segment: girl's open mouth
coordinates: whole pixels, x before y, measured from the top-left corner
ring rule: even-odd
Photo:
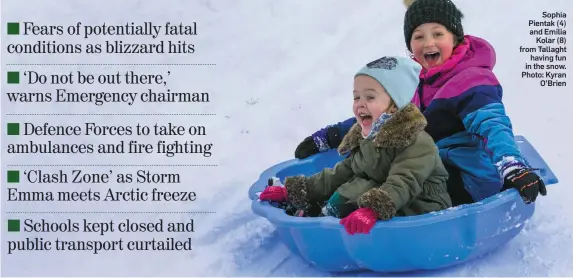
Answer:
[[[372,115],[367,113],[360,113],[359,115],[361,123],[364,126],[370,126],[372,123]]]
[[[432,64],[437,63],[437,62],[440,57],[440,53],[438,52],[431,52],[424,54],[424,57],[428,64]]]

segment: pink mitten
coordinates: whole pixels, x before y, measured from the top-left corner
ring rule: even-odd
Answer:
[[[287,200],[287,191],[284,187],[278,186],[267,186],[264,191],[260,194],[259,199],[265,201],[282,202]]]
[[[358,233],[363,233],[368,234],[373,227],[376,223],[377,219],[377,213],[373,210],[369,208],[360,208],[349,215],[343,219],[340,220],[340,224],[344,226],[347,233],[351,235]]]

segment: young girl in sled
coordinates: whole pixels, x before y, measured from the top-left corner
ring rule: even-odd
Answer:
[[[405,42],[415,61],[423,67],[419,77],[419,83],[412,101],[420,108],[429,123],[426,130],[436,142],[442,159],[449,173],[448,188],[455,205],[480,201],[494,195],[507,188],[516,188],[526,203],[534,202],[540,193],[546,195],[545,185],[521,154],[514,139],[511,122],[506,114],[502,99],[502,87],[493,72],[496,58],[494,48],[484,39],[464,34],[462,22],[463,15],[450,0],[416,0],[409,6],[404,19],[404,28]],[[307,138],[298,147],[294,155],[298,158],[304,158],[316,153],[336,148],[355,120],[351,118],[343,122],[323,128]]]
[[[349,155],[331,169],[326,169],[310,177],[298,176],[286,177],[284,187],[274,186],[267,187],[260,195],[260,200],[276,202],[289,202],[299,210],[306,211],[314,204],[322,207],[322,215],[343,218],[340,223],[344,225],[348,233],[368,233],[377,220],[387,220],[395,216],[406,216],[422,214],[447,208],[452,205],[446,186],[448,174],[443,165],[434,142],[429,134],[424,131],[426,120],[417,107],[410,103],[417,85],[420,66],[408,58],[392,57],[383,57],[366,65],[355,75],[353,97],[353,111],[357,121],[345,136],[338,148],[339,153]]]

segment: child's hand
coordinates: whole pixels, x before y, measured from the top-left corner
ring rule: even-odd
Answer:
[[[295,151],[295,158],[299,159],[303,159],[320,152],[314,141],[312,136],[308,136],[298,145]]]
[[[283,202],[287,200],[287,191],[284,187],[278,186],[267,186],[264,191],[260,194],[259,199],[263,201]]]
[[[539,176],[529,169],[516,169],[511,172],[506,176],[504,180],[506,189],[512,187],[517,189],[525,203],[529,204],[535,201],[539,193],[544,197],[547,193],[545,185],[543,181]]]
[[[332,126],[327,128],[320,130],[305,138],[297,147],[295,151],[295,158],[299,159],[303,159],[308,157],[330,149],[336,149],[342,141],[340,134],[340,129],[336,127]]]
[[[370,231],[376,223],[377,219],[377,213],[373,210],[369,208],[361,208],[348,215],[345,219],[340,220],[340,224],[344,226],[347,233],[352,235],[356,233],[360,233],[369,234]]]

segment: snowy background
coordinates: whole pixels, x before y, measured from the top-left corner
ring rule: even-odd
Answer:
[[[48,275],[90,275],[283,276],[332,276],[316,270],[299,257],[293,256],[279,240],[271,224],[252,213],[247,195],[248,188],[266,168],[293,157],[297,143],[317,129],[352,116],[351,103],[352,75],[365,63],[384,55],[407,55],[402,26],[405,8],[400,0],[363,0],[353,1],[331,0],[303,1],[250,0],[138,1],[6,1],[2,0],[2,22],[27,20],[72,24],[80,20],[88,23],[138,21],[198,21],[201,35],[192,39],[198,46],[198,54],[185,58],[170,56],[131,56],[81,57],[74,55],[62,58],[43,56],[3,57],[3,63],[69,62],[77,63],[217,63],[216,67],[139,67],[140,71],[172,71],[171,88],[212,91],[214,104],[198,108],[173,105],[129,107],[108,105],[109,111],[160,113],[217,113],[210,117],[159,116],[152,121],[185,123],[200,122],[209,126],[217,153],[213,158],[206,159],[178,156],[172,159],[144,156],[110,162],[108,157],[74,158],[77,163],[188,163],[218,164],[217,168],[173,168],[189,174],[187,187],[197,191],[201,200],[191,206],[163,205],[118,205],[115,210],[164,211],[216,211],[216,214],[198,216],[197,230],[193,236],[194,252],[188,253],[104,253],[97,257],[75,253],[47,256],[42,253],[7,256],[3,254],[3,274]],[[486,258],[445,270],[407,274],[425,276],[573,276],[573,233],[571,166],[573,125],[570,108],[573,98],[567,87],[541,88],[536,81],[520,77],[529,55],[519,52],[519,46],[536,47],[534,36],[529,36],[528,20],[541,20],[542,11],[573,13],[573,3],[569,0],[456,0],[455,2],[466,16],[463,22],[466,33],[486,38],[497,50],[496,73],[505,89],[504,101],[517,134],[525,135],[552,168],[561,182],[548,188],[548,195],[538,200],[536,213],[521,234],[500,251]],[[2,112],[34,111],[103,112],[92,106],[69,108],[45,105],[6,108],[4,95]],[[92,117],[102,122],[147,122],[149,117]],[[45,205],[32,208],[36,210],[80,210],[74,207]],[[81,122],[82,118],[47,117],[60,123]],[[37,163],[64,163],[65,158],[48,158]],[[3,165],[23,163],[3,156]],[[347,274],[351,276],[379,276],[373,272]],[[26,120],[42,122],[46,119],[19,117],[20,121]],[[156,215],[132,217],[153,220]],[[163,215],[161,217],[174,219],[186,216]],[[102,210],[84,206],[83,210]],[[30,266],[31,259],[38,263]]]

